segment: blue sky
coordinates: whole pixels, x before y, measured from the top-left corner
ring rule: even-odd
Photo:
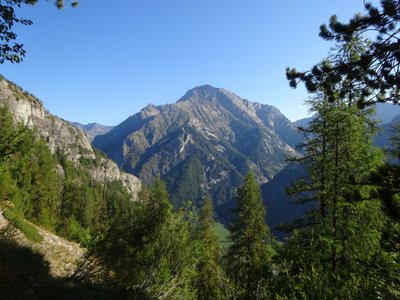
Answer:
[[[65,119],[83,123],[96,122],[108,125],[116,125],[151,102],[156,105],[176,102],[188,89],[205,84],[225,88],[248,100],[276,106],[292,121],[306,116],[307,108],[302,104],[307,95],[303,88],[292,90],[285,79],[285,67],[290,66],[304,71],[326,56],[332,43],[321,40],[318,36],[319,25],[327,23],[331,14],[337,14],[340,20],[347,21],[356,11],[363,11],[363,0],[246,0],[119,0],[115,1],[99,0],[80,0],[80,5],[74,9],[67,7],[59,12],[50,2],[44,1],[33,7],[25,6],[16,13],[34,21],[33,26],[16,28],[20,42],[24,44],[27,54],[23,64],[1,64],[0,73],[41,99],[49,111]]]

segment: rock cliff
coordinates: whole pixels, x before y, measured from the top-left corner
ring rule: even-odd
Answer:
[[[133,175],[122,172],[114,162],[103,157],[98,157],[91,145],[89,137],[81,130],[64,120],[53,115],[45,109],[41,101],[19,87],[1,77],[0,82],[0,105],[6,105],[17,122],[21,122],[30,128],[36,128],[40,135],[44,137],[52,153],[59,151],[63,152],[69,160],[78,165],[82,158],[87,159],[97,159],[101,162],[95,166],[86,167],[94,179],[102,182],[107,181],[121,180],[126,188],[131,192],[133,200],[137,198],[137,194],[141,187],[141,183],[139,179]]]

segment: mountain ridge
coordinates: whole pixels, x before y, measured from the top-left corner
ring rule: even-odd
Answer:
[[[136,175],[148,184],[155,176],[159,176],[167,182],[174,204],[180,206],[186,196],[197,203],[205,196],[216,198],[215,204],[219,205],[234,197],[234,191],[248,171],[254,171],[260,183],[267,182],[286,165],[286,157],[296,155],[295,145],[300,137],[292,123],[275,107],[246,100],[227,90],[205,85],[188,90],[176,103],[156,106],[150,104],[115,127],[109,132],[94,139],[93,144],[108,155],[124,170]],[[191,186],[196,192],[190,192],[187,186]]]
[[[92,141],[96,136],[104,134],[110,131],[114,126],[109,126],[97,123],[93,122],[95,123],[82,124],[78,122],[72,122],[70,123],[84,131],[85,133],[90,139]]]

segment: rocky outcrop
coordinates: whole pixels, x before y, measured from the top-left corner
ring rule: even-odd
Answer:
[[[118,167],[116,163],[108,159],[101,158],[101,161],[96,168],[90,169],[90,173],[93,179],[101,182],[118,180],[121,181],[131,194],[132,194],[133,200],[137,200],[137,195],[141,188],[141,183],[139,179],[131,174],[126,173],[121,171],[119,167]]]
[[[6,105],[16,120],[31,128],[36,128],[40,135],[45,138],[52,153],[59,151],[63,152],[69,160],[79,165],[82,158],[89,159],[96,159],[96,155],[91,145],[89,137],[81,130],[64,120],[53,115],[45,109],[41,101],[14,84],[4,79],[0,79],[0,105]],[[108,181],[121,180],[126,187],[131,193],[133,199],[136,199],[137,194],[141,187],[140,180],[135,176],[121,172],[116,164],[110,160],[104,158],[100,158],[101,162],[100,166],[87,167],[89,172],[97,181]]]
[[[80,157],[95,158],[89,139],[79,130],[67,122],[59,118],[54,116],[47,111],[39,100],[27,92],[23,91],[18,87],[12,83],[5,80],[0,80],[0,105],[6,105],[17,122],[21,122],[25,125],[31,128],[36,127],[41,136],[45,137],[50,150],[54,153],[57,151],[63,151],[71,161],[78,162]]]

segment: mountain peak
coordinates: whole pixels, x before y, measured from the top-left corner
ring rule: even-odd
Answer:
[[[221,90],[221,88],[218,88],[213,86],[209,84],[205,84],[203,85],[197,86],[189,90],[188,92],[194,92],[194,93],[198,92],[203,93],[208,92],[213,93],[217,92]]]
[[[188,199],[199,202],[204,195],[211,195],[219,205],[233,199],[235,189],[249,169],[255,172],[259,181],[264,182],[269,180],[286,165],[285,157],[297,154],[291,146],[293,139],[297,137],[297,131],[280,112],[272,107],[248,101],[225,89],[207,85],[191,88],[177,103],[157,106],[149,105],[139,112],[122,123],[105,135],[97,137],[94,142],[96,146],[115,160],[125,170],[137,175],[146,183],[150,183],[155,175],[165,179],[171,194],[171,198],[174,204],[179,205]],[[191,187],[189,193],[187,187]]]
[[[231,93],[226,90],[221,88],[218,88],[208,84],[204,85],[203,85],[195,87],[187,91],[184,96],[179,99],[178,102],[182,102],[187,100],[192,99],[210,100],[222,94],[226,94],[226,92]]]
[[[140,114],[143,119],[157,115],[160,111],[158,107],[151,103],[150,103],[140,111]]]

